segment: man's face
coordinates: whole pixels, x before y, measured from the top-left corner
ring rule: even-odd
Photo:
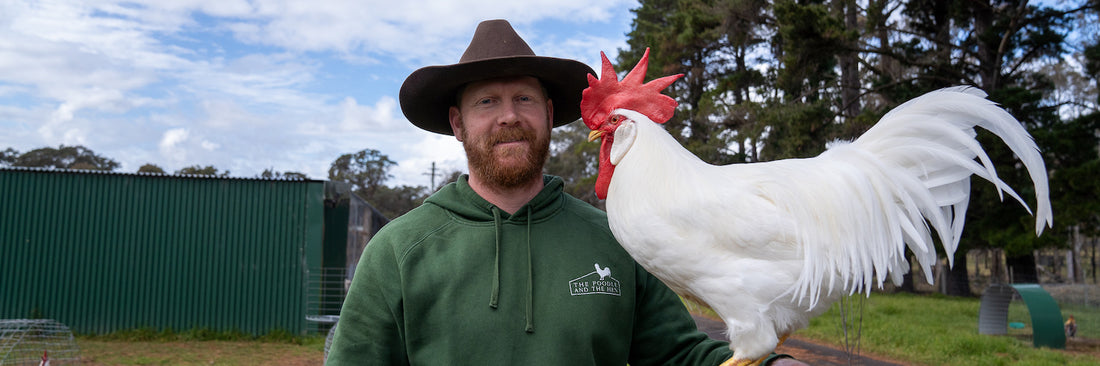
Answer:
[[[500,188],[514,188],[536,179],[541,179],[542,169],[548,155],[550,130],[552,126],[552,104],[543,91],[537,79],[532,77],[514,77],[473,82],[467,85],[458,102],[459,106],[451,108],[449,118],[456,137],[462,142],[468,158],[471,174],[477,176],[485,183]]]

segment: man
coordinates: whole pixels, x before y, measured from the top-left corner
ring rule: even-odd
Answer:
[[[579,119],[579,99],[592,69],[578,61],[536,56],[505,20],[482,22],[458,65],[424,67],[409,75],[400,91],[402,110],[413,124],[428,131],[456,136],[463,144],[471,173],[437,192],[422,205],[388,224],[374,237],[364,253],[345,302],[327,361],[329,365],[369,364],[496,365],[716,365],[732,356],[726,343],[712,340],[698,330],[676,294],[634,262],[613,238],[604,213],[562,192],[562,179],[541,174],[547,158],[551,128]]]

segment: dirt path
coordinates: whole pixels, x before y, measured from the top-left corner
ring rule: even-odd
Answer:
[[[793,336],[777,349],[777,353],[789,354],[799,360],[815,366],[840,366],[857,365],[880,366],[904,366],[908,364],[891,361],[865,355],[850,355],[842,349],[816,343]],[[723,333],[725,329],[724,324],[719,321],[693,315],[699,329],[708,334],[711,338],[725,340]]]

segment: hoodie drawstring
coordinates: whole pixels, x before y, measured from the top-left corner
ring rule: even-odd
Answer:
[[[525,329],[527,333],[534,333],[533,306],[533,270],[531,250],[531,215],[527,214],[527,259],[528,269],[527,282],[526,327]]]
[[[494,271],[491,296],[489,306],[494,309],[498,307],[500,279],[500,267],[501,225],[499,210],[494,207],[491,210],[494,216],[495,232],[495,244]]]
[[[499,208],[494,207],[490,210],[493,211],[495,231],[495,243],[494,270],[491,296],[489,306],[494,309],[498,308],[500,290],[501,262],[500,250],[501,246],[502,224]],[[527,233],[526,242],[528,271],[527,276],[526,307],[525,321],[526,321],[525,331],[528,333],[534,333],[533,296],[533,263],[531,245],[531,215],[527,215]]]

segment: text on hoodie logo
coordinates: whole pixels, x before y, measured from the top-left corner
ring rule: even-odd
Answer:
[[[588,273],[569,282],[571,296],[592,295],[597,294],[621,296],[620,282],[612,276],[610,267],[601,267],[598,263],[594,263],[595,271]]]

